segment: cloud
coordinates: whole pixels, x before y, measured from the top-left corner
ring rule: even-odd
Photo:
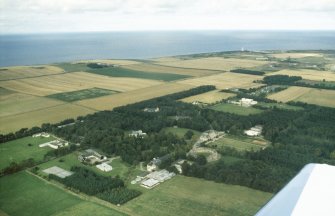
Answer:
[[[240,0],[236,1],[226,0],[109,0],[0,0],[0,27],[1,33],[22,32],[65,31],[89,31],[132,30],[197,29],[309,29],[335,29],[335,0]]]

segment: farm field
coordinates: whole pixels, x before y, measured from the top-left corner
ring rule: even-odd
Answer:
[[[244,107],[232,104],[221,103],[223,104],[218,104],[208,108],[218,111],[225,112],[226,112],[239,115],[249,115],[258,114],[264,111],[260,110],[253,107]]]
[[[283,53],[279,53],[271,54],[269,55],[276,58],[280,58],[285,59],[289,57],[292,58],[297,58],[314,57],[322,57],[323,55],[319,53],[298,53],[300,52],[296,53],[292,52],[293,53],[287,52]]]
[[[112,94],[118,93],[118,92],[110,90],[98,88],[92,88],[90,89],[85,89],[76,91],[59,93],[51,95],[48,95],[49,98],[52,98],[68,102],[71,102],[86,99],[99,97]]]
[[[63,73],[64,71],[63,69],[53,66],[40,65],[35,67],[31,66],[19,66],[3,68],[0,68],[0,81],[6,80],[19,79],[31,77],[34,77],[48,75]]]
[[[166,83],[164,84],[158,85],[126,92],[97,98],[84,100],[76,102],[75,103],[83,106],[98,110],[109,110],[119,106],[121,106],[138,102],[169,94],[170,94],[193,88],[195,86],[185,84],[175,83]]]
[[[166,73],[160,72],[162,73],[150,72],[146,72],[137,70],[133,70],[128,68],[116,67],[105,67],[107,68],[90,69],[86,71],[88,72],[101,75],[102,75],[114,77],[125,77],[136,78],[153,80],[170,81],[182,79],[189,77],[189,75],[178,74],[174,73]]]
[[[23,138],[7,142],[0,145],[0,170],[10,165],[11,162],[15,162],[18,163],[24,160],[26,160],[30,158],[34,159],[35,161],[39,161],[43,160],[44,154],[53,149],[46,147],[42,148],[37,145],[50,141],[55,139],[52,137],[47,138],[39,137],[35,138],[31,137],[26,137],[24,138]],[[28,144],[32,144],[29,147]]]
[[[108,89],[121,92],[126,91],[133,90],[150,86],[155,85],[163,83],[159,81],[141,79],[133,78],[113,77],[108,77],[85,72],[73,72],[59,75],[46,76],[34,78],[7,81],[1,82],[1,86],[10,90],[40,96],[44,96],[57,93],[73,91],[97,87],[98,88]]]
[[[124,209],[128,212],[132,214],[147,216],[166,215],[164,216],[186,215],[233,215],[240,216],[253,215],[271,198],[272,194],[259,191],[240,186],[236,186],[213,182],[195,178],[177,175],[177,176],[167,181],[155,188],[147,191],[140,196],[132,200],[120,207],[120,211]]]
[[[335,72],[327,71],[308,70],[307,69],[305,70],[282,70],[277,72],[267,73],[266,72],[266,76],[275,75],[283,75],[296,76],[300,76],[304,79],[318,81],[324,81],[322,80],[329,81],[335,81]]]
[[[99,212],[99,215],[127,215],[95,203],[85,201],[74,195],[66,192],[65,191],[23,171],[18,173],[0,178],[0,209],[9,215],[31,216],[32,215],[36,216],[67,215],[93,215]]]
[[[95,112],[95,110],[83,107],[73,104],[62,104],[60,105],[43,109],[18,114],[14,115],[6,116],[0,118],[0,134],[16,131],[22,128],[30,128],[34,126],[40,126],[44,123],[56,123],[69,118],[75,118],[79,116],[83,116]]]
[[[267,146],[268,142],[260,138],[253,138],[255,139],[244,137],[238,137],[227,135],[224,137],[220,138],[220,139],[209,144],[209,146],[213,147],[218,149],[228,147],[233,148],[239,151],[252,151],[250,150],[256,151],[261,149],[266,146]]]
[[[158,64],[162,65],[176,67],[184,68],[205,69],[212,70],[225,71],[229,71],[233,69],[240,68],[249,68],[263,65],[268,63],[269,62],[244,59],[231,58],[213,57],[210,57],[206,58],[202,58],[187,60],[167,62],[161,62]]]
[[[137,64],[122,66],[124,68],[135,70],[151,72],[158,73],[162,73],[179,74],[191,76],[204,76],[213,74],[217,73],[217,72],[209,70],[197,69],[188,69],[184,68],[172,67],[165,66],[153,64],[143,63],[139,64]]]
[[[227,72],[223,73],[204,77],[198,77],[196,78],[179,81],[177,82],[179,83],[192,85],[196,86],[207,85],[215,85],[217,89],[236,88],[253,88],[258,87],[263,85],[264,84],[257,83],[253,83],[253,81],[258,80],[262,80],[263,77],[254,75],[242,74]]]
[[[279,101],[283,102],[294,101],[298,101],[307,103],[312,104],[329,107],[335,107],[335,91],[333,90],[316,89],[312,88],[298,87],[293,86],[283,91],[274,94],[269,96],[268,98]]]
[[[191,103],[197,101],[209,104],[217,102],[235,95],[236,94],[231,93],[221,92],[218,90],[214,90],[216,91],[212,91],[197,95],[196,95],[181,99],[180,101]]]
[[[0,105],[0,118],[6,116],[14,115],[31,111],[44,109],[47,108],[60,105],[64,103],[64,102],[59,101],[47,98],[29,95],[18,93],[13,93],[5,96],[1,96]]]

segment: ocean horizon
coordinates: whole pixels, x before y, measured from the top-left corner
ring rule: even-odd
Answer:
[[[21,65],[27,65],[48,64],[81,60],[96,59],[146,59],[165,56],[184,55],[198,53],[229,51],[234,51],[243,49],[253,51],[278,50],[335,50],[335,31],[144,31],[142,32],[96,32],[64,33],[12,34],[5,35],[5,34],[0,35],[0,66],[3,67]]]

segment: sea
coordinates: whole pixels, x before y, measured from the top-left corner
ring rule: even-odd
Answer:
[[[144,32],[98,32],[76,33],[28,34],[15,34],[11,35],[5,34],[0,35],[0,67],[19,65],[31,65],[68,62],[77,60],[98,59],[146,59],[165,56],[181,55],[199,53],[242,50],[241,49],[254,51],[275,50],[317,50],[321,49],[325,50],[335,49],[335,31],[158,31],[148,31]]]

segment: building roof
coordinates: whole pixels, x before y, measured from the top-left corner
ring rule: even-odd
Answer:
[[[311,216],[318,215],[327,216],[334,215],[335,210],[335,206],[334,202],[335,198],[335,166],[331,166],[326,164],[308,164],[279,192],[255,215],[258,216],[265,216],[269,215],[274,216],[281,216],[285,215],[298,216]]]
[[[103,164],[96,165],[97,168],[103,171],[107,172],[112,171],[112,166],[110,166],[110,165],[106,163],[101,163]]]

